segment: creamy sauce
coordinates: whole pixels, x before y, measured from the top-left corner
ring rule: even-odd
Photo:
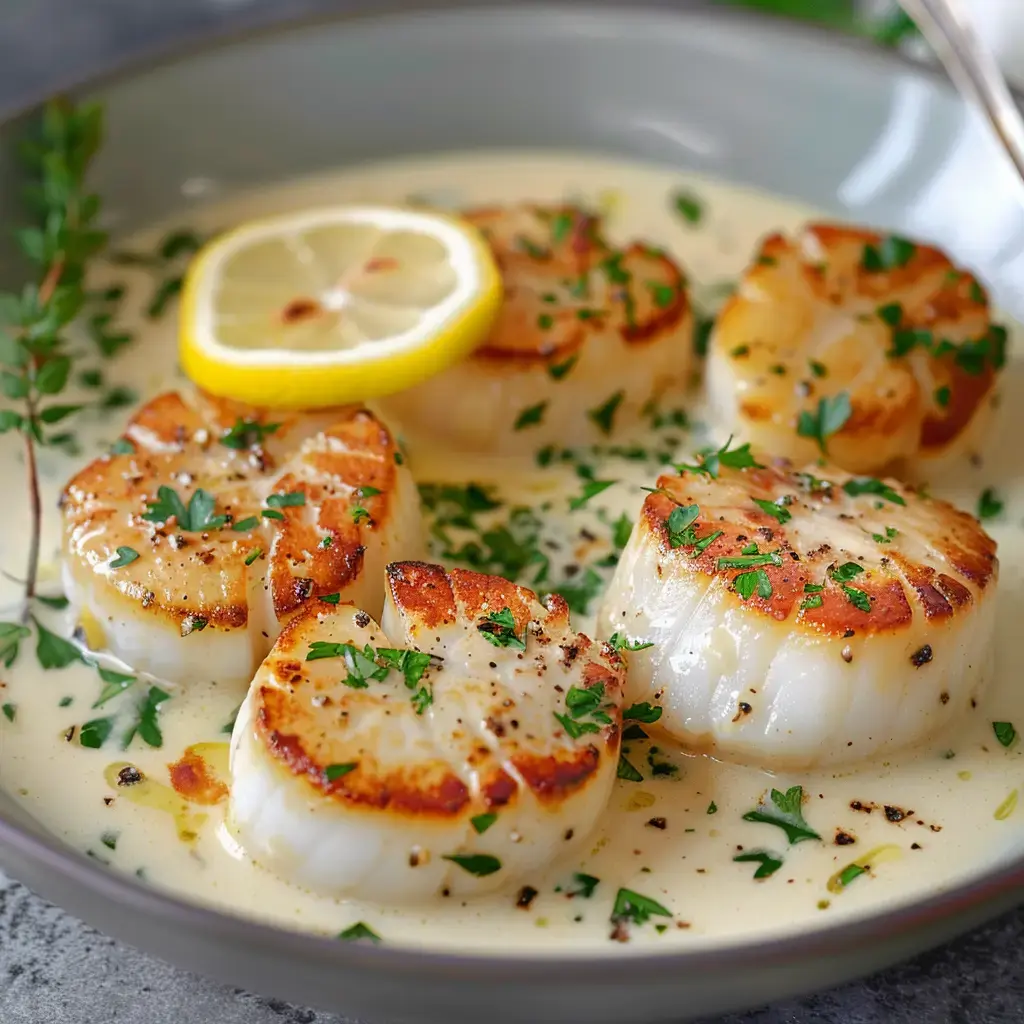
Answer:
[[[576,862],[556,863],[529,884],[539,892],[526,909],[518,908],[514,891],[466,905],[448,899],[410,910],[328,900],[289,886],[249,862],[223,825],[223,804],[184,806],[171,790],[116,787],[110,765],[134,764],[156,784],[169,782],[168,766],[192,743],[221,742],[243,693],[216,685],[175,692],[159,714],[164,746],[155,750],[136,738],[122,754],[114,736],[102,750],[80,746],[78,728],[122,704],[129,716],[136,691],[93,712],[103,684],[88,666],[41,672],[28,642],[0,685],[0,704],[12,707],[14,721],[0,715],[0,783],[29,813],[76,848],[181,896],[288,927],[334,934],[362,920],[390,943],[467,950],[624,952],[609,939],[612,900],[621,886],[662,902],[675,916],[631,928],[632,948],[694,947],[792,932],[893,907],[952,886],[1021,852],[1024,842],[1024,812],[1010,796],[1024,783],[1021,743],[1004,749],[993,734],[993,721],[1024,723],[1024,690],[1019,683],[1014,650],[1024,611],[1024,477],[1017,454],[1024,427],[1024,364],[1018,352],[1003,374],[1001,410],[984,454],[932,481],[932,492],[973,510],[985,487],[996,486],[1007,506],[989,526],[1000,545],[998,678],[977,710],[922,750],[836,772],[778,776],[683,753],[663,741],[625,743],[645,781],[620,781],[588,855]],[[125,248],[148,252],[168,229],[185,223],[204,234],[259,216],[319,204],[420,198],[435,205],[581,198],[606,210],[612,241],[638,236],[668,249],[687,269],[698,305],[714,306],[766,231],[797,228],[812,212],[758,194],[619,161],[503,153],[426,159],[364,168],[187,209],[172,221],[123,242]],[[597,478],[619,481],[575,513],[566,509],[582,485],[571,464],[499,463],[428,450],[408,437],[411,470],[421,482],[481,483],[505,504],[492,515],[507,522],[510,505],[539,507],[551,583],[573,582],[568,563],[594,564],[613,553],[611,525],[623,511],[633,518],[658,472],[656,463],[600,455],[585,459]],[[185,383],[176,369],[175,310],[156,321],[145,316],[156,279],[136,267],[104,267],[97,285],[123,281],[129,288],[119,319],[136,339],[116,360],[102,364],[109,383],[130,387],[140,398]],[[57,493],[67,476],[117,437],[124,410],[85,414],[76,424],[80,455],[44,451],[44,592],[59,593]],[[789,846],[779,828],[742,820],[768,789],[803,785],[805,818],[823,839]],[[614,442],[688,454],[710,434],[691,395],[670,404],[688,408],[690,429],[671,425]],[[25,554],[27,513],[19,496],[11,494],[0,544],[0,567],[17,575]],[[688,225],[672,208],[671,197],[681,186],[701,197],[705,213],[699,226]],[[2,472],[12,491],[23,473],[17,437],[2,438]],[[755,882],[756,863],[734,863],[738,852],[769,851],[785,863],[770,877]],[[576,871],[601,879],[592,896],[566,897]],[[872,868],[843,887],[834,878],[847,864],[870,859]],[[19,588],[3,579],[3,601],[14,607]],[[54,614],[47,623],[66,636],[73,626]],[[575,626],[589,632],[589,617],[576,614]],[[531,565],[520,581],[531,583],[538,568]],[[854,841],[836,844],[838,830]]]

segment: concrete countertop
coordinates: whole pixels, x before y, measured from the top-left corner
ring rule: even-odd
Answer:
[[[354,1024],[332,1014],[321,1013],[227,988],[178,970],[101,935],[0,875],[0,1020],[5,1024],[214,1024]],[[0,11],[0,109],[13,109],[36,98],[54,85],[79,81],[129,54],[154,54],[189,41],[288,18],[360,6],[355,0],[5,0]],[[1024,908],[956,942],[866,980],[830,992],[723,1019],[715,1024],[938,1024],[999,1024],[1024,1021]],[[393,0],[376,0],[375,8],[386,7]]]

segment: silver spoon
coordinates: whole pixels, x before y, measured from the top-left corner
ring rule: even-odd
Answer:
[[[993,54],[978,35],[965,0],[900,0],[902,7],[915,22],[942,62],[957,88],[982,110],[1020,175],[1024,181],[1024,122]]]

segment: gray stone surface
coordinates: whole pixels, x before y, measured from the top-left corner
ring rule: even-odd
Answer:
[[[347,1024],[341,1018],[230,989],[180,971],[108,939],[0,876],[0,1024]],[[356,8],[398,6],[397,0],[115,0],[0,0],[0,109],[12,110],[54,86],[76,82],[111,64],[245,25],[262,26],[287,17]],[[964,939],[865,981],[824,994],[732,1017],[716,1024],[938,1024],[995,1024],[1024,1021],[1024,909]]]
[[[109,939],[0,875],[0,1023],[11,1024],[356,1024],[333,1014],[318,1012],[229,988],[186,973]],[[1005,1024],[1024,1021],[1024,908],[967,937],[865,981],[822,994],[704,1024]]]

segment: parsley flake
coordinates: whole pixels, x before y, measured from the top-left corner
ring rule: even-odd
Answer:
[[[675,466],[676,471],[680,473],[689,472],[705,474],[714,479],[718,478],[721,467],[736,469],[757,468],[764,468],[762,464],[758,463],[752,453],[748,442],[734,449],[730,448],[733,439],[731,436],[721,448],[698,453],[698,462],[694,464],[680,464]]]
[[[518,415],[515,421],[513,429],[518,431],[530,426],[538,425],[542,422],[543,416],[548,404],[546,400],[535,405],[525,408]]]
[[[156,500],[147,504],[147,510],[141,518],[147,521],[159,524],[166,524],[173,516],[179,529],[192,532],[199,532],[215,530],[224,526],[228,519],[226,515],[213,516],[216,500],[214,496],[201,488],[194,492],[187,506],[172,488],[163,485],[158,488]]]
[[[751,851],[733,857],[733,861],[741,863],[748,862],[759,864],[753,875],[753,879],[763,879],[771,876],[783,866],[783,861],[764,851]]]
[[[686,223],[692,226],[697,226],[702,220],[704,213],[703,202],[692,192],[680,190],[674,193],[672,200],[673,207]]]
[[[1003,747],[1008,748],[1017,740],[1017,731],[1011,722],[992,722],[993,730],[996,738]]]
[[[33,618],[37,633],[36,657],[39,663],[43,669],[60,669],[82,659],[82,653],[76,645],[44,628],[37,620]]]
[[[348,942],[367,941],[376,945],[382,942],[381,937],[363,922],[357,922],[341,932],[338,936],[339,940]]]
[[[819,400],[816,412],[805,410],[801,411],[797,426],[798,435],[816,440],[822,452],[827,454],[827,441],[845,425],[852,415],[852,408],[849,395],[845,390],[832,397],[824,397]]]
[[[617,651],[623,651],[634,652],[650,648],[654,646],[653,642],[638,641],[632,642],[623,634],[616,632],[609,638],[608,643]]]
[[[138,712],[137,720],[129,729],[122,741],[122,747],[127,748],[136,734],[149,746],[155,748],[162,748],[163,738],[158,719],[159,712],[163,704],[171,699],[171,695],[156,686],[151,686]]]
[[[994,488],[986,488],[979,497],[977,509],[977,518],[982,521],[998,517],[1004,511],[1004,502]]]
[[[486,854],[476,854],[470,855],[454,854],[452,855],[443,855],[442,859],[450,861],[456,864],[464,870],[477,877],[485,877],[495,873],[502,868],[499,858]]]
[[[514,617],[510,609],[506,606],[501,611],[487,614],[477,626],[478,631],[488,642],[497,647],[526,650],[525,634],[521,638],[516,632],[516,625]]]
[[[0,623],[0,660],[6,668],[10,668],[16,660],[19,653],[20,641],[28,637],[31,632],[29,628],[18,623]]]
[[[620,888],[616,895],[612,912],[612,922],[617,923],[627,921],[631,921],[639,925],[646,923],[653,916],[658,916],[671,918],[674,914],[661,904],[653,899],[625,888]]]
[[[574,367],[579,359],[578,355],[574,354],[561,363],[555,364],[548,364],[547,371],[550,377],[556,381],[564,379]]]
[[[791,846],[803,841],[821,838],[819,834],[812,830],[805,820],[802,813],[803,791],[802,786],[795,786],[788,789],[785,793],[773,788],[770,793],[770,803],[761,803],[758,808],[743,815],[744,821],[770,824],[783,829]]]
[[[282,424],[278,423],[262,424],[256,421],[237,418],[235,424],[221,436],[220,443],[232,450],[245,450],[262,446],[264,439],[278,430]]]
[[[623,711],[622,716],[624,720],[638,721],[647,724],[652,724],[656,722],[662,717],[663,709],[659,706],[650,704],[649,702],[641,702],[632,705]]]
[[[298,491],[283,493],[273,493],[267,497],[266,502],[267,506],[271,508],[300,507],[306,505],[306,496],[304,492]]]
[[[577,872],[573,874],[573,880],[576,884],[577,888],[568,890],[567,895],[571,897],[579,896],[583,898],[591,898],[600,882],[600,878],[584,873]]]
[[[588,411],[587,416],[599,429],[603,434],[608,435],[612,433],[615,414],[625,395],[625,391],[618,391],[598,407]]]
[[[129,565],[140,557],[138,552],[131,547],[123,546],[118,546],[116,550],[116,557],[109,563],[109,567],[113,569],[120,568]]]
[[[16,711],[16,705],[9,703],[5,703],[0,708],[5,718],[11,723],[15,723]]]
[[[644,782],[642,773],[626,758],[625,754],[620,753],[617,770],[617,778],[625,781],[636,782]]]
[[[477,834],[483,834],[497,821],[498,815],[492,812],[472,816],[470,820],[472,826]]]
[[[855,477],[844,483],[842,489],[847,495],[854,497],[866,494],[875,495],[897,505],[905,506],[907,501],[893,488],[882,480],[871,477]]]
[[[587,480],[584,484],[581,494],[571,499],[569,503],[569,508],[574,511],[586,505],[589,500],[619,482],[615,480]]]
[[[867,244],[862,251],[861,266],[865,271],[873,273],[890,271],[904,267],[914,256],[916,252],[916,246],[908,240],[895,235],[891,235],[881,239],[877,244]]]
[[[324,770],[324,778],[328,783],[332,783],[353,771],[358,767],[358,762],[328,764]]]
[[[770,501],[762,499],[753,498],[752,501],[756,505],[764,512],[775,519],[781,524],[785,524],[793,517],[785,506],[788,502],[784,498],[777,501]]]
[[[766,599],[771,598],[773,591],[771,581],[764,569],[757,569],[752,571],[741,573],[734,578],[733,583],[741,599],[748,600],[756,593],[760,597]]]

